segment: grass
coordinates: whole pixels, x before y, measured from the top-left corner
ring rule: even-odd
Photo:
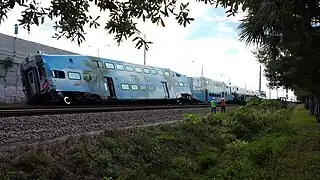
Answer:
[[[272,102],[255,102],[228,114],[186,115],[183,122],[147,127],[113,131],[108,131],[98,136],[84,136],[79,139],[70,138],[66,141],[53,144],[47,147],[25,149],[12,154],[7,154],[0,159],[0,175],[6,179],[131,179],[183,179],[187,180],[228,179],[320,179],[320,140],[319,127],[314,118],[308,115],[307,111],[300,107],[293,110],[278,106]],[[218,125],[220,119],[223,126]]]

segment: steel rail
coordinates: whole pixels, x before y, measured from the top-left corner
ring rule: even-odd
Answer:
[[[202,104],[200,105],[174,105],[166,106],[168,105],[156,106],[118,106],[90,107],[83,107],[77,106],[79,107],[59,108],[43,108],[33,109],[35,108],[28,109],[24,108],[10,109],[0,110],[0,117],[7,117],[28,116],[44,115],[61,114],[82,113],[103,112],[128,111],[152,110],[163,109],[175,109],[196,108],[208,108],[211,106],[207,104]]]

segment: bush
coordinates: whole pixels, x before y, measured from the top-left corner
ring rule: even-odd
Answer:
[[[13,161],[5,158],[1,160],[0,176],[5,177],[15,177],[21,179],[60,179],[63,175],[65,179],[75,179],[83,177],[87,179],[126,179],[250,179],[260,177],[265,174],[263,170],[274,156],[282,152],[285,145],[294,133],[284,133],[291,127],[287,122],[292,111],[278,101],[273,101],[257,99],[253,99],[246,105],[231,114],[219,113],[215,114],[209,113],[203,116],[190,114],[185,115],[184,121],[180,123],[161,125],[150,127],[122,130],[107,132],[97,137],[89,137],[59,144],[50,148],[50,153],[31,153],[24,153]],[[31,163],[31,168],[25,165]]]

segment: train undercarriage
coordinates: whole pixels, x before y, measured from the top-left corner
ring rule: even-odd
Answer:
[[[103,99],[98,95],[89,93],[79,92],[57,92],[53,91],[30,98],[27,102],[28,105],[46,105],[50,106],[55,105],[108,105],[106,104],[115,105],[131,105],[135,104],[148,105],[156,104],[154,105],[173,104],[197,104],[198,101],[194,99],[188,94],[181,94],[181,98],[177,99],[131,99],[121,100],[114,98],[110,97],[107,99]]]

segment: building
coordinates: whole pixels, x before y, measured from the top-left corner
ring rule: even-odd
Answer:
[[[39,50],[44,52],[47,54],[78,54],[75,53],[52,47],[37,43],[25,40],[11,36],[0,33],[0,104],[9,103],[25,103],[25,96],[22,90],[22,86],[20,72],[19,68],[22,61],[24,59],[29,55],[35,54]],[[13,59],[12,67],[6,68],[5,69],[6,63],[5,59],[9,57]]]

